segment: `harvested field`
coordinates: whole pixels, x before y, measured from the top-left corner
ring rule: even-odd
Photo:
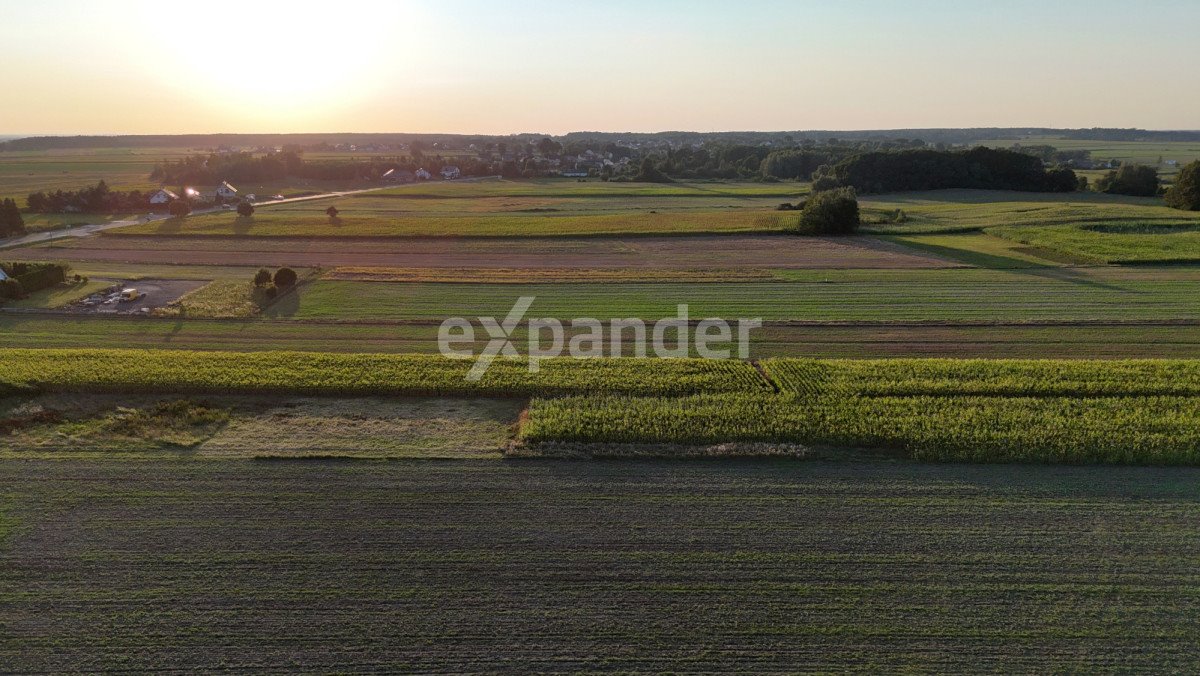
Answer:
[[[335,463],[4,461],[0,469],[0,582],[5,628],[0,640],[0,663],[15,672],[220,670],[345,672],[359,670],[432,672],[685,671],[1053,672],[1192,672],[1199,669],[1200,597],[1200,471],[1187,469],[929,465],[904,463],[746,462],[698,463],[455,462]]]
[[[8,257],[17,260],[53,260],[195,265],[325,267],[350,266],[417,268],[662,268],[676,269],[719,268],[923,268],[961,265],[871,237],[826,238],[790,236],[732,235],[724,236],[699,236],[550,239],[353,239],[194,237],[96,237],[10,251]]]
[[[223,458],[499,458],[509,441],[523,401],[510,399],[322,398],[287,396],[238,396],[122,395],[59,393],[0,400],[0,458],[19,459],[44,458]]]

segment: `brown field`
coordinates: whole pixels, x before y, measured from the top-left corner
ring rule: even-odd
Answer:
[[[616,283],[621,282],[654,283],[700,282],[705,283],[772,281],[779,279],[769,270],[748,269],[725,270],[717,269],[673,270],[640,269],[626,270],[615,268],[596,269],[578,268],[508,269],[504,268],[406,268],[338,267],[324,274],[322,278],[328,280],[353,281],[452,283],[526,284],[531,283]]]
[[[668,268],[673,269],[769,267],[803,269],[843,268],[892,269],[951,267],[961,265],[871,237],[825,238],[759,235],[704,236],[487,239],[353,239],[181,237],[96,237],[10,251],[9,258],[27,260],[97,261],[154,264],[305,266],[324,267],[353,266],[416,268]]]

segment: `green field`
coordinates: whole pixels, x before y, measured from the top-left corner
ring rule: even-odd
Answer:
[[[735,392],[674,397],[641,397],[594,395],[534,399],[519,438],[530,446],[525,455],[588,454],[594,456],[624,455],[688,455],[690,446],[710,447],[712,454],[770,453],[756,448],[721,450],[721,445],[733,442],[801,445],[800,454],[813,449],[874,449],[915,459],[942,461],[1165,464],[1200,464],[1200,363],[1189,361],[1055,362],[919,360],[829,362],[806,360],[768,360],[761,365],[781,393],[772,395]],[[636,448],[609,448],[604,444],[633,444]]]
[[[294,237],[326,238],[331,237],[486,237],[631,235],[697,233],[780,232],[788,225],[785,217],[767,210],[670,213],[576,214],[542,214],[457,216],[347,213],[343,211],[337,221],[331,221],[313,201],[303,213],[276,211],[266,207],[247,219],[231,213],[217,213],[131,225],[106,232],[108,236],[129,235],[172,235]]]
[[[766,320],[860,321],[1043,321],[1200,319],[1195,299],[1200,283],[1193,270],[1179,279],[1147,272],[1144,276],[1107,275],[1070,269],[1044,271],[951,269],[894,271],[783,271],[776,273],[792,281],[757,283],[687,284],[456,284],[317,281],[303,288],[291,317],[298,319],[381,320],[436,319],[459,316],[504,316],[519,296],[536,296],[531,313],[566,320],[576,317],[656,319],[675,316],[677,304],[688,304],[691,317],[762,318]]]
[[[756,357],[789,356],[867,358],[890,357],[1081,358],[1200,358],[1200,325],[1146,324],[964,324],[896,325],[886,324],[767,325],[751,332],[751,354]],[[0,315],[0,348],[130,348],[260,352],[267,351],[437,353],[438,323],[396,324],[302,322],[287,320],[227,320],[20,315]],[[528,334],[520,327],[514,333],[518,350],[524,352]],[[480,331],[473,346],[477,352],[484,348],[488,338]],[[632,346],[625,344],[622,353],[632,356]]]
[[[353,664],[367,670],[431,672],[693,671],[1036,672],[1190,672],[1200,668],[1196,540],[1200,538],[1200,474],[1190,469],[930,465],[887,462],[528,463],[399,461],[390,463],[301,462],[31,461],[0,464],[0,529],[0,588],[6,629],[0,637],[0,663],[18,672],[230,670],[345,671]]]

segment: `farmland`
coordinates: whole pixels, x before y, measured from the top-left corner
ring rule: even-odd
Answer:
[[[222,669],[332,671],[360,668],[423,671],[715,671],[735,666],[754,671],[833,670],[896,671],[1191,671],[1200,665],[1195,643],[1200,475],[1192,469],[1007,467],[816,462],[614,463],[493,462],[282,463],[77,460],[6,462],[0,481],[6,536],[0,546],[0,587],[6,630],[0,640],[0,661],[15,671]]]
[[[225,669],[309,671],[816,670],[922,671],[1187,670],[1200,662],[1192,638],[1200,415],[1200,268],[1190,264],[1195,217],[1141,198],[964,191],[864,196],[865,236],[803,238],[782,233],[796,217],[775,207],[807,195],[805,183],[624,183],[484,180],[419,184],[328,200],[260,207],[249,220],[221,212],[4,251],[5,260],[61,260],[92,281],[5,305],[0,322],[0,661],[15,671]],[[763,317],[749,344],[753,360],[618,359],[497,361],[479,383],[465,380],[472,362],[438,356],[438,324],[446,317],[504,316],[518,296],[536,296],[529,316],[660,319],[687,303],[690,317]],[[53,309],[113,281],[179,290],[151,316],[96,316]],[[273,299],[250,282],[259,267],[297,269],[299,286]],[[510,338],[525,353],[528,329],[518,324]],[[636,355],[632,346],[603,343],[606,354]],[[458,347],[484,348],[482,330]]]

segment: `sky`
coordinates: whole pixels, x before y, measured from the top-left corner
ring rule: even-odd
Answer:
[[[747,0],[391,1],[213,0],[191,4],[129,0],[0,0],[0,134],[105,134],[323,132],[563,133],[581,131],[880,129],[987,126],[1200,129],[1200,87],[1195,86],[1195,65],[1200,62],[1200,0],[984,0]]]

